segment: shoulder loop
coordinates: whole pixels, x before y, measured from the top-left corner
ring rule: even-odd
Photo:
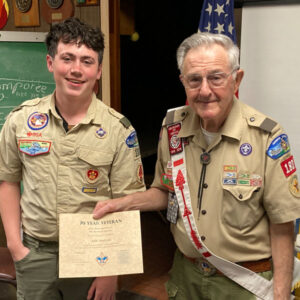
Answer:
[[[173,123],[182,121],[186,116],[187,114],[186,110],[187,106],[180,106],[182,107],[173,108],[168,110],[164,121],[163,125],[169,125]]]
[[[120,119],[120,121],[123,126],[128,129],[131,125],[131,122],[125,117],[124,117]]]
[[[276,122],[269,118],[265,118],[264,120],[259,127],[260,128],[265,131],[270,133],[277,124]]]
[[[33,99],[24,101],[24,102],[14,108],[11,112],[14,112],[19,110],[23,107],[26,106],[33,106],[37,104],[41,101],[42,98],[35,98]]]

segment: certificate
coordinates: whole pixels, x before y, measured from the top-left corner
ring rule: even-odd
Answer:
[[[140,215],[140,211],[129,211],[125,212],[119,212],[110,214],[98,220],[93,219],[92,214],[60,214],[59,223],[59,278],[88,277],[95,277],[139,273],[143,273],[143,262],[141,236]]]

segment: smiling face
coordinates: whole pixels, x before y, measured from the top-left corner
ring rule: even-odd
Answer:
[[[189,105],[191,106],[201,119],[203,128],[212,132],[217,132],[222,125],[231,110],[234,94],[237,90],[243,76],[243,71],[239,70],[236,73],[236,79],[234,79],[231,73],[232,71],[226,50],[221,46],[217,44],[209,47],[200,47],[189,50],[184,60],[181,79],[184,85]],[[201,87],[194,89],[189,88],[185,79],[189,76],[193,76],[193,74],[197,74],[203,77],[220,73],[229,74],[223,86],[219,87],[211,87],[205,78],[203,81]]]
[[[60,41],[57,48],[57,52],[54,58],[47,54],[47,66],[49,71],[53,73],[54,78],[56,85],[56,98],[63,98],[69,97],[81,99],[87,101],[91,100],[93,90],[96,80],[100,79],[102,69],[98,61],[98,53],[82,44],[78,46],[76,43],[65,44]]]

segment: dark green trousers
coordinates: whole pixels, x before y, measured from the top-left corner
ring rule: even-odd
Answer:
[[[52,242],[41,242],[27,235],[24,235],[24,245],[30,249],[29,253],[26,257],[19,261],[15,262],[17,282],[17,300],[25,300],[86,300],[88,291],[93,279],[94,278],[76,278],[58,279],[58,243]]]
[[[177,248],[174,258],[174,262],[169,274],[170,278],[166,284],[166,288],[168,293],[169,299],[180,300],[247,300],[254,300],[257,298],[253,294],[243,288],[228,278],[224,276],[216,274],[212,275],[209,275],[184,257]],[[272,277],[272,270],[258,274],[270,280]]]

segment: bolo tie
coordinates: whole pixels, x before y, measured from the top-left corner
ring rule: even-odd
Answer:
[[[202,167],[199,184],[198,191],[198,201],[197,205],[198,211],[198,220],[200,213],[202,200],[203,192],[204,187],[208,187],[207,186],[204,182],[205,181],[206,169],[207,166],[210,162],[211,158],[209,152],[206,152],[204,149],[203,152],[200,156],[200,161],[202,165]]]

